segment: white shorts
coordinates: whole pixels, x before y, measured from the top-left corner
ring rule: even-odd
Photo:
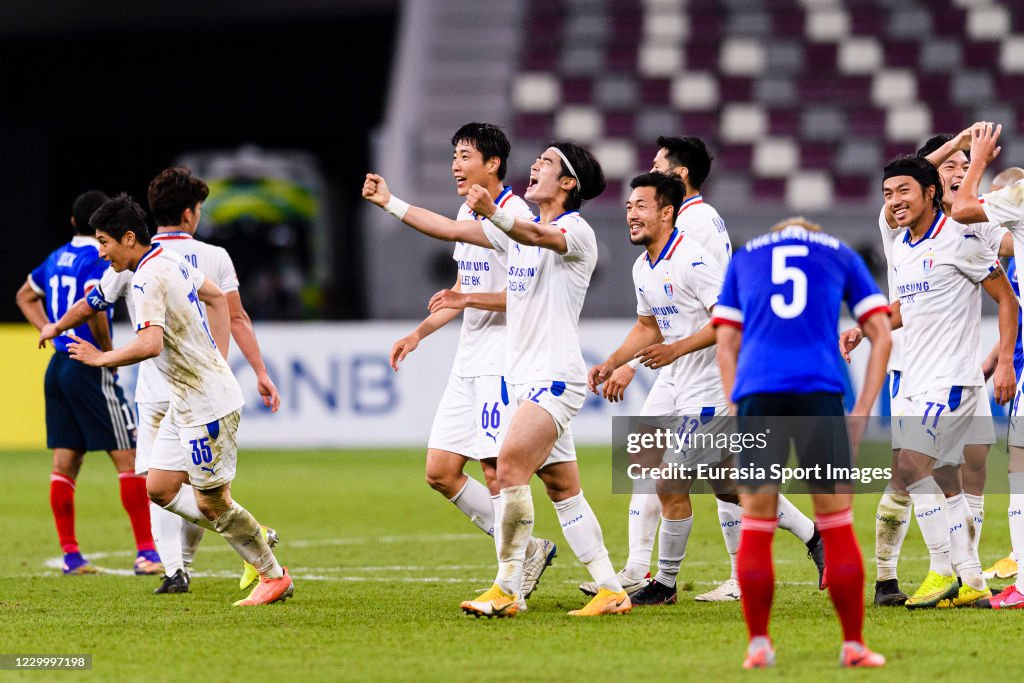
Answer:
[[[676,432],[684,449],[678,452],[670,450],[665,454],[664,462],[680,464],[693,469],[700,464],[719,464],[730,455],[728,450],[721,447],[723,434],[726,437],[732,431],[733,423],[728,413],[728,407],[724,405],[716,407],[707,407],[684,409],[680,412],[681,418],[676,418],[677,425]]]
[[[135,474],[142,475],[148,472],[150,459],[155,443],[161,422],[169,409],[169,402],[162,402],[158,403],[137,403],[138,427],[135,466]]]
[[[235,478],[237,463],[237,432],[240,420],[239,410],[206,425],[191,427],[179,427],[173,423],[174,413],[171,409],[161,422],[149,460],[149,468],[154,469],[187,472],[192,486],[200,490],[212,489],[229,483]]]
[[[890,372],[890,404],[891,426],[891,440],[893,450],[898,450],[902,448],[902,431],[899,427],[899,423],[900,419],[910,414],[907,411],[907,405],[905,394],[901,389],[902,372],[898,370],[894,370]]]
[[[901,431],[901,442],[903,448],[922,453],[936,459],[939,463],[955,465],[962,462],[962,450],[978,408],[977,404],[985,388],[974,386],[949,389],[938,389],[907,397],[904,415],[894,422]]]
[[[474,377],[463,377],[451,375],[437,409],[428,442],[426,447],[455,453],[474,460],[496,458],[502,438],[510,421],[513,410],[508,389],[503,377],[493,375]]]
[[[586,398],[584,384],[569,384],[559,381],[544,381],[511,385],[511,392],[515,406],[527,401],[533,402],[546,411],[552,418],[555,424],[558,437],[550,455],[541,467],[556,463],[576,461],[575,447],[570,427],[571,420],[580,410]]]

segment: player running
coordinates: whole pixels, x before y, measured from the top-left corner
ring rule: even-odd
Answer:
[[[718,358],[725,390],[736,404],[740,433],[765,435],[768,448],[743,450],[740,467],[767,467],[788,460],[791,438],[795,440],[800,467],[816,465],[853,466],[842,401],[844,381],[835,363],[835,332],[843,300],[872,342],[871,355],[852,415],[866,417],[883,383],[890,342],[888,307],[862,260],[848,247],[813,224],[796,218],[778,224],[771,233],[749,241],[730,264],[712,322],[717,328]],[[853,528],[851,487],[825,474],[820,480],[809,481],[818,529],[822,535],[829,591],[844,632],[839,661],[843,667],[879,667],[886,659],[868,649],[862,640],[864,565]],[[771,547],[777,522],[778,482],[766,477],[741,478],[742,530],[738,562],[743,610],[750,637],[744,668],[763,668],[775,665],[775,652],[767,630],[775,586]],[[769,416],[818,416],[812,428],[791,418]]]
[[[1024,180],[1020,180],[998,190],[989,192],[976,200],[982,176],[989,164],[997,157],[1001,150],[997,144],[1002,125],[985,124],[974,128],[972,132],[971,151],[973,162],[961,185],[961,192],[954,202],[953,214],[958,220],[971,221],[994,220],[1009,228],[1013,237],[1015,254],[1024,254]],[[1008,472],[1010,495],[1008,518],[1013,557],[1018,565],[1024,560],[1024,427],[1021,423],[1021,398],[1024,386],[1018,378],[1010,413],[1010,427],[1008,441],[1010,455]],[[1015,582],[987,600],[979,601],[978,606],[1000,609],[1024,609],[1024,578],[1019,571]],[[1004,320],[1000,308],[1000,366],[1004,361],[1006,352],[1002,345]]]
[[[44,381],[48,448],[53,449],[53,472],[50,478],[50,502],[63,554],[64,575],[93,574],[99,572],[80,552],[75,532],[75,484],[86,451],[106,450],[118,471],[121,501],[131,521],[137,551],[134,568],[136,574],[161,574],[164,569],[152,538],[144,477],[135,476],[136,425],[112,369],[87,367],[68,355],[69,337],[53,335],[54,353],[49,362]],[[88,222],[92,213],[107,200],[106,194],[94,190],[79,195],[73,204],[71,224],[76,233],[70,243],[52,252],[44,262],[30,274],[16,295],[17,304],[27,320],[40,330],[64,315],[73,302],[89,293],[97,284],[107,265],[99,256],[95,232]],[[74,327],[75,334],[105,349],[112,348],[108,314],[84,316]]]
[[[171,391],[170,410],[161,422],[150,457],[147,487],[151,499],[196,524],[217,531],[238,554],[257,569],[261,579],[247,598],[234,603],[243,606],[266,604],[289,598],[295,590],[286,568],[281,568],[252,515],[231,498],[230,487],[237,466],[237,431],[243,399],[241,389],[217,347],[228,345],[228,330],[209,327],[201,301],[212,309],[227,309],[226,299],[218,287],[200,271],[192,268],[181,256],[150,241],[143,210],[128,195],[120,195],[101,206],[91,219],[100,245],[100,253],[117,271],[134,270],[132,281],[137,337],[124,347],[105,353],[80,338],[68,346],[71,356],[95,367],[118,367],[154,358]]]
[[[222,321],[212,314],[208,317],[211,326],[222,324],[230,328],[231,334],[256,375],[257,387],[266,407],[276,413],[281,402],[276,386],[268,375],[250,319],[241,301],[238,278],[232,261],[225,249],[192,238],[200,221],[202,204],[209,195],[208,185],[185,168],[173,167],[164,170],[149,183],[148,201],[158,226],[152,242],[181,254],[186,261],[212,279],[226,295],[228,319]],[[153,592],[157,594],[187,593],[191,582],[190,568],[204,529],[152,502],[150,509],[155,542],[165,567],[163,581]],[[140,362],[135,394],[140,425],[135,473],[145,476],[159,425],[169,408],[170,390],[152,359]],[[68,329],[96,310],[107,310],[120,298],[125,298],[130,317],[135,313],[131,282],[133,273],[129,269],[120,273],[109,267],[90,296],[78,302],[58,321],[42,331],[40,341],[59,334],[59,329]],[[251,564],[245,563],[239,589],[249,588],[259,577]],[[261,531],[272,548],[279,538],[274,530],[261,524]],[[225,344],[220,350],[225,357],[228,349]]]
[[[391,367],[397,372],[398,366],[426,337],[458,317],[460,308],[464,308],[457,352],[445,391],[438,406],[427,445],[426,478],[429,485],[452,503],[481,530],[497,539],[496,519],[500,519],[501,500],[495,465],[499,447],[511,417],[510,397],[503,374],[506,325],[505,306],[506,260],[505,253],[463,242],[456,244],[453,257],[458,267],[458,277],[452,288],[441,292],[454,304],[431,313],[413,332],[394,343],[390,356]],[[464,198],[475,184],[488,189],[499,208],[504,208],[523,218],[533,219],[527,204],[503,184],[511,145],[503,131],[493,124],[472,122],[461,126],[452,137],[453,152],[452,170],[458,195]],[[530,537],[527,548],[522,593],[523,601],[533,593],[541,575],[557,553],[554,542]],[[469,460],[479,461],[487,486],[463,472]],[[462,202],[455,221],[487,221]]]
[[[600,194],[605,186],[602,168],[586,148],[561,140],[546,148],[533,164],[525,199],[538,205],[540,216],[533,221],[516,217],[511,211],[495,206],[493,196],[482,186],[473,186],[466,197],[469,208],[490,220],[454,222],[392,197],[380,175],[368,174],[362,195],[421,232],[440,239],[469,243],[506,253],[508,259],[506,373],[512,400],[518,404],[498,455],[498,479],[504,507],[501,522],[498,576],[493,587],[475,599],[461,603],[462,610],[475,615],[510,617],[516,614],[526,548],[533,526],[533,503],[528,482],[535,472],[544,481],[568,543],[600,587],[597,595],[582,609],[569,612],[575,617],[629,612],[631,604],[615,574],[604,545],[600,526],[580,488],[578,468],[569,423],[585,401],[586,370],[580,349],[578,319],[597,258],[596,239],[593,230],[578,213],[583,202]],[[448,305],[444,294],[431,302],[434,310]]]

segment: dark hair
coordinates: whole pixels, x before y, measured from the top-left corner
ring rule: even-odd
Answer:
[[[649,172],[637,176],[630,181],[630,188],[635,189],[639,187],[654,187],[656,197],[659,203],[659,207],[673,206],[673,219],[677,215],[686,194],[686,187],[678,177],[658,172]]]
[[[943,195],[942,181],[935,166],[924,157],[916,156],[904,156],[892,160],[885,166],[883,179],[905,175],[914,178],[921,187],[922,193],[927,194],[927,186],[934,186],[935,192],[932,202],[933,209],[937,212],[941,212],[943,207],[942,201]]]
[[[191,174],[189,167],[172,167],[164,170],[150,182],[147,197],[150,209],[158,226],[174,226],[181,223],[184,210],[195,208],[196,204],[206,200],[209,194],[209,189],[205,182]]]
[[[688,182],[694,188],[699,190],[709,175],[713,158],[703,141],[699,137],[687,136],[682,137],[658,136],[657,143],[659,147],[666,149],[666,158],[673,167],[686,167],[688,171]]]
[[[150,234],[147,224],[145,212],[141,206],[126,193],[121,193],[105,202],[91,215],[89,223],[94,229],[103,231],[120,243],[123,239],[124,235],[130,231],[134,233],[138,243],[145,246],[150,244]]]
[[[456,131],[451,140],[453,147],[460,142],[467,142],[472,144],[481,154],[485,162],[492,158],[498,158],[500,162],[497,174],[499,180],[503,180],[507,172],[507,161],[512,147],[507,137],[500,127],[490,123],[472,122],[463,125]]]
[[[568,177],[576,179],[576,184],[566,200],[565,205],[566,210],[576,210],[581,207],[584,201],[592,199],[600,195],[606,187],[606,183],[602,167],[595,157],[585,148],[568,140],[557,140],[552,142],[547,146],[557,148],[568,160],[575,172],[575,176],[570,172],[563,161],[559,159],[561,171],[559,177]]]
[[[949,134],[939,134],[933,136],[924,142],[922,146],[916,151],[916,156],[921,157],[926,157],[934,152],[947,142],[953,138],[953,136]]]
[[[74,220],[74,224],[75,232],[80,235],[93,235],[95,231],[90,225],[90,217],[108,198],[106,194],[98,190],[91,190],[81,194],[75,199],[72,209],[72,216]]]

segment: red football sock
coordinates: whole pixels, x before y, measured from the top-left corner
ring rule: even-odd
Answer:
[[[817,528],[823,540],[825,563],[828,574],[828,588],[842,627],[845,641],[863,642],[862,633],[864,613],[864,572],[862,555],[852,527],[852,508],[840,512],[816,517]]]
[[[120,492],[122,503],[130,519],[138,551],[155,549],[152,535],[149,510],[149,500],[146,487],[146,477],[129,472],[119,473]]]
[[[51,474],[50,491],[50,502],[63,554],[79,552],[75,531],[74,495],[75,491],[75,481],[67,476],[55,472]]]
[[[741,523],[741,537],[737,560],[737,575],[741,590],[742,606],[750,637],[767,636],[774,591],[774,571],[772,555],[772,543],[777,523],[776,517],[766,519],[743,515]]]

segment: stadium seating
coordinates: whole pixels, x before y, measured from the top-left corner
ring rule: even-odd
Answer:
[[[518,71],[512,89],[514,139],[523,153],[531,154],[548,138],[566,135],[592,145],[614,186],[651,162],[653,137],[668,131],[705,137],[717,156],[717,173],[708,195],[722,209],[745,207],[750,201],[784,202],[795,210],[820,210],[830,206],[877,201],[877,174],[886,157],[909,152],[933,132],[955,132],[974,119],[998,120],[1014,132],[1024,99],[1024,16],[989,0],[652,0],[530,0],[526,3]],[[528,158],[511,163],[517,186]],[[1005,154],[1006,164],[1021,163],[1020,154]],[[603,200],[619,202],[620,192],[605,192]],[[1012,142],[1003,152],[1024,151]]]

